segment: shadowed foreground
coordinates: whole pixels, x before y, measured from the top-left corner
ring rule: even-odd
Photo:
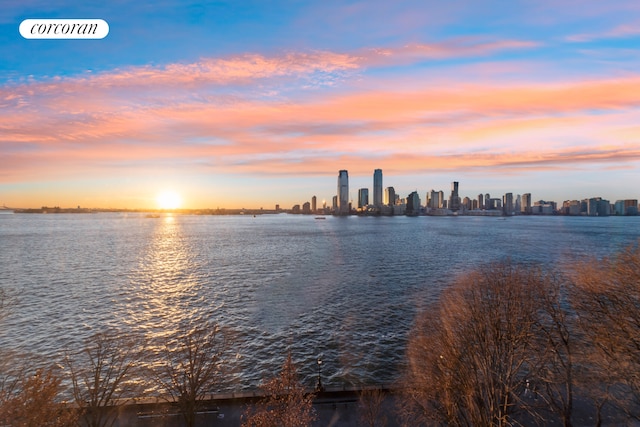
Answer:
[[[312,425],[319,427],[351,427],[371,425],[361,419],[362,408],[358,405],[363,389],[349,388],[342,389],[332,388],[317,395],[314,401],[313,407],[318,417]],[[207,406],[196,416],[196,426],[201,427],[228,426],[241,426],[241,416],[249,405],[253,405],[263,396],[258,392],[245,392],[217,396],[207,402]],[[185,422],[175,407],[163,402],[140,402],[142,403],[124,405],[120,408],[119,415],[113,427],[183,427]],[[380,416],[376,420],[376,426],[398,427],[403,426],[402,421],[397,413],[397,402],[400,397],[389,388],[382,389],[384,399],[379,412]],[[577,401],[574,418],[576,426],[594,426],[594,414],[588,403]],[[603,426],[635,425],[627,420],[624,414],[607,413],[604,417]],[[563,422],[559,419],[549,419],[548,426],[561,426]],[[382,418],[386,418],[386,425],[380,422]],[[522,419],[523,424],[527,425],[527,419]]]

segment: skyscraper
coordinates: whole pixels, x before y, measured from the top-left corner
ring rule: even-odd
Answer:
[[[311,200],[311,210],[314,214],[316,212],[317,208],[317,199],[315,195],[314,195]]]
[[[514,210],[513,201],[513,194],[511,193],[506,193],[503,197],[503,214],[508,216],[513,215]]]
[[[458,182],[452,182],[452,188],[450,197],[448,207],[451,211],[458,211],[460,208],[460,198],[458,192]]]
[[[366,207],[369,203],[369,196],[368,189],[366,188],[362,188],[358,190],[358,208],[361,209]]]
[[[388,187],[386,188],[385,189],[384,204],[390,206],[396,205],[395,204],[396,195],[394,187]]]
[[[521,204],[521,212],[526,214],[530,214],[532,213],[531,206],[532,208],[531,197],[531,193],[526,193],[522,195]]]
[[[410,193],[407,199],[406,205],[406,209],[405,214],[411,216],[417,216],[420,212],[420,199],[417,191],[413,191],[415,192]]]
[[[340,170],[337,183],[338,215],[349,215],[349,193],[348,178],[348,174],[347,170]]]
[[[378,208],[382,206],[383,200],[382,198],[383,194],[383,190],[382,169],[375,169],[373,177],[373,202],[374,206]]]

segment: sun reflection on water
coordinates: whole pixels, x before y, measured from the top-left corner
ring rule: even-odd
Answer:
[[[128,321],[139,330],[143,330],[148,339],[165,337],[175,332],[179,327],[179,322],[193,323],[202,313],[202,295],[198,290],[201,284],[197,276],[196,257],[183,235],[181,222],[175,215],[164,215],[162,222],[157,222],[146,248],[138,260],[138,267],[132,272],[131,286],[137,288],[132,292],[138,296],[128,311],[130,315]]]

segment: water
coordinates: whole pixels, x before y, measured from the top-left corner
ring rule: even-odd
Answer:
[[[518,217],[503,219],[476,217],[352,217],[315,220],[313,216],[272,215],[254,216],[168,216],[147,219],[143,214],[103,214],[7,215],[0,218],[0,286],[18,292],[18,302],[0,324],[0,348],[42,356],[53,362],[61,360],[64,350],[81,348],[83,339],[108,327],[155,337],[174,332],[178,324],[212,320],[233,331],[235,338],[229,364],[233,369],[221,387],[225,390],[251,389],[278,370],[290,349],[307,385],[314,384],[317,356],[323,356],[323,382],[329,385],[392,382],[403,360],[406,337],[417,313],[435,298],[458,275],[480,264],[510,257],[518,262],[539,263],[554,268],[590,256],[603,257],[640,238],[640,217]]]

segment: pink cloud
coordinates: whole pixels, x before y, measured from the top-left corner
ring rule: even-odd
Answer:
[[[537,42],[522,40],[489,40],[485,38],[471,37],[460,37],[441,42],[428,44],[416,43],[394,48],[377,48],[364,50],[359,54],[363,59],[363,64],[371,66],[390,65],[397,65],[418,62],[416,61],[435,60],[454,58],[484,56],[501,51],[510,50],[531,49],[542,45]]]
[[[552,167],[572,162],[585,163],[636,162],[640,146],[635,129],[624,131],[633,120],[628,117],[614,120],[640,107],[640,77],[550,83],[462,83],[454,77],[435,86],[421,81],[404,82],[401,87],[393,81],[377,81],[372,87],[360,82],[357,89],[314,92],[299,99],[283,96],[255,96],[254,92],[271,88],[259,79],[355,70],[375,64],[382,56],[387,63],[446,55],[471,55],[501,49],[531,47],[527,42],[456,42],[436,48],[413,45],[381,52],[368,51],[370,56],[324,52],[309,54],[288,54],[278,57],[246,56],[223,60],[204,60],[196,64],[176,64],[158,68],[139,67],[96,75],[6,86],[0,90],[0,182],[13,182],[158,167],[169,163],[185,170],[218,170],[227,173],[319,174],[332,173],[338,163],[352,163],[355,168],[370,169],[372,162],[390,171],[465,168],[507,168],[511,170]],[[236,79],[247,80],[246,87],[231,95],[207,91],[211,83],[230,82]],[[611,135],[621,135],[618,142]]]
[[[595,33],[585,33],[570,35],[565,38],[567,41],[574,42],[590,42],[596,40],[618,38],[626,38],[640,36],[640,23],[634,23],[632,24],[625,24],[619,25],[609,30]]]

